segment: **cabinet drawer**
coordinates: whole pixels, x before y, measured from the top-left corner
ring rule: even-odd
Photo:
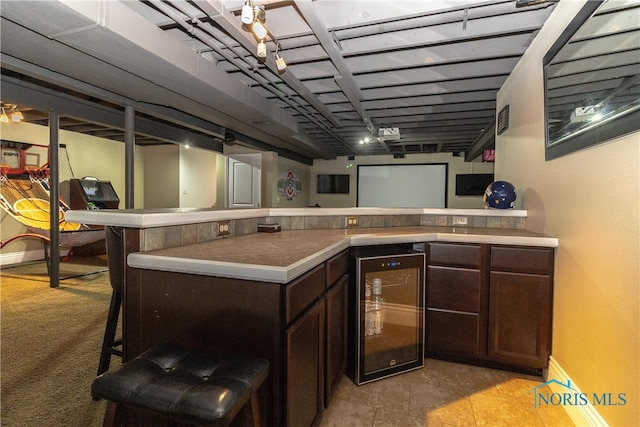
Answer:
[[[428,271],[427,294],[427,307],[451,310],[478,313],[480,310],[480,295],[481,275],[479,270],[455,268],[435,266],[429,266]]]
[[[439,352],[458,353],[463,353],[475,356],[480,355],[480,324],[478,315],[470,314],[454,313],[438,310],[428,310],[427,315],[427,344],[426,349],[427,353],[431,351]]]
[[[349,255],[348,251],[344,251],[331,258],[326,262],[326,279],[327,277],[326,287],[328,288],[348,272],[349,264]]]
[[[325,289],[325,265],[322,264],[287,285],[285,289],[285,302],[286,322],[287,324],[299,314],[316,299],[322,295]]]
[[[490,262],[491,270],[539,274],[551,275],[553,272],[553,254],[554,252],[552,248],[509,247],[501,246],[491,246]]]
[[[481,246],[479,245],[458,244],[446,243],[430,243],[429,264],[441,264],[457,266],[479,267],[481,264]]]

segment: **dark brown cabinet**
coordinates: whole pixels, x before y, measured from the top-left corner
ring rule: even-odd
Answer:
[[[130,359],[157,343],[168,342],[203,351],[263,357],[270,361],[270,375],[259,391],[260,412],[266,426],[285,426],[304,427],[318,424],[324,409],[344,372],[346,363],[346,326],[348,251],[343,251],[290,282],[285,284],[131,268],[127,270],[126,298],[124,303],[125,359]],[[127,410],[127,425],[157,425],[142,416],[143,422],[134,421],[141,415]]]
[[[551,345],[553,274],[553,249],[515,246],[447,243],[438,242],[429,244],[427,287],[427,343],[425,352],[428,356],[508,367],[527,369],[540,369],[546,367]]]
[[[323,356],[324,350],[325,300],[321,299],[286,330],[286,396],[285,401],[287,426],[310,426],[316,423],[324,410],[324,375]]]
[[[341,279],[331,288],[326,292],[326,350],[325,391],[324,401],[326,409],[340,381],[346,370],[347,362],[347,335],[348,307],[347,303],[348,295],[348,275],[343,275]]]
[[[482,246],[476,245],[431,243],[429,253],[426,300],[427,307],[426,336],[426,354],[441,354],[464,355],[472,357],[481,357],[486,346],[484,344],[486,337],[485,327],[486,323],[486,310],[483,310],[483,298],[485,294],[485,284],[482,278]]]
[[[287,426],[310,426],[318,423],[325,407],[327,407],[338,383],[345,372],[347,357],[346,350],[347,314],[348,254],[346,251],[335,256],[286,287],[286,301],[285,308],[287,322],[291,321],[285,332],[286,347],[285,408]]]
[[[488,358],[492,360],[532,368],[545,368],[551,348],[553,249],[544,248],[491,247],[491,255],[489,292],[489,333]]]

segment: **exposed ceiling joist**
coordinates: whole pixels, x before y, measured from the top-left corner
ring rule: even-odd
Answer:
[[[141,118],[220,141],[230,140],[229,135],[256,149],[273,151],[309,164],[315,158],[329,159],[339,155],[378,155],[400,150],[407,153],[460,152],[480,138],[484,123],[494,120],[497,92],[555,6],[546,2],[529,8],[516,8],[513,0],[414,1],[409,9],[403,2],[364,2],[352,0],[252,0],[265,6],[269,31],[288,67],[280,73],[275,65],[275,43],[269,40],[265,62],[256,57],[257,40],[241,23],[239,13],[246,0],[116,0],[104,1],[44,0],[2,2],[2,74],[98,104],[107,104],[118,110],[132,105]],[[400,140],[358,144],[365,135],[376,135],[379,127],[400,127]],[[89,124],[84,128],[71,121],[68,126],[88,133],[102,130],[91,118],[76,118]],[[178,139],[181,132],[166,131],[167,139]]]

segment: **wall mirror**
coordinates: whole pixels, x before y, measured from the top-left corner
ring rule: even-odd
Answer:
[[[640,0],[608,0],[604,1],[588,1],[545,56],[543,60],[545,86],[546,160],[552,159],[640,129]]]

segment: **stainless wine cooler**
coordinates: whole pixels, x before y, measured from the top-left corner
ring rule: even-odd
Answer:
[[[357,385],[362,384],[422,367],[424,363],[424,332],[425,262],[424,245],[383,245],[351,248],[351,264],[349,305],[350,309],[349,324],[349,353],[348,374]]]

